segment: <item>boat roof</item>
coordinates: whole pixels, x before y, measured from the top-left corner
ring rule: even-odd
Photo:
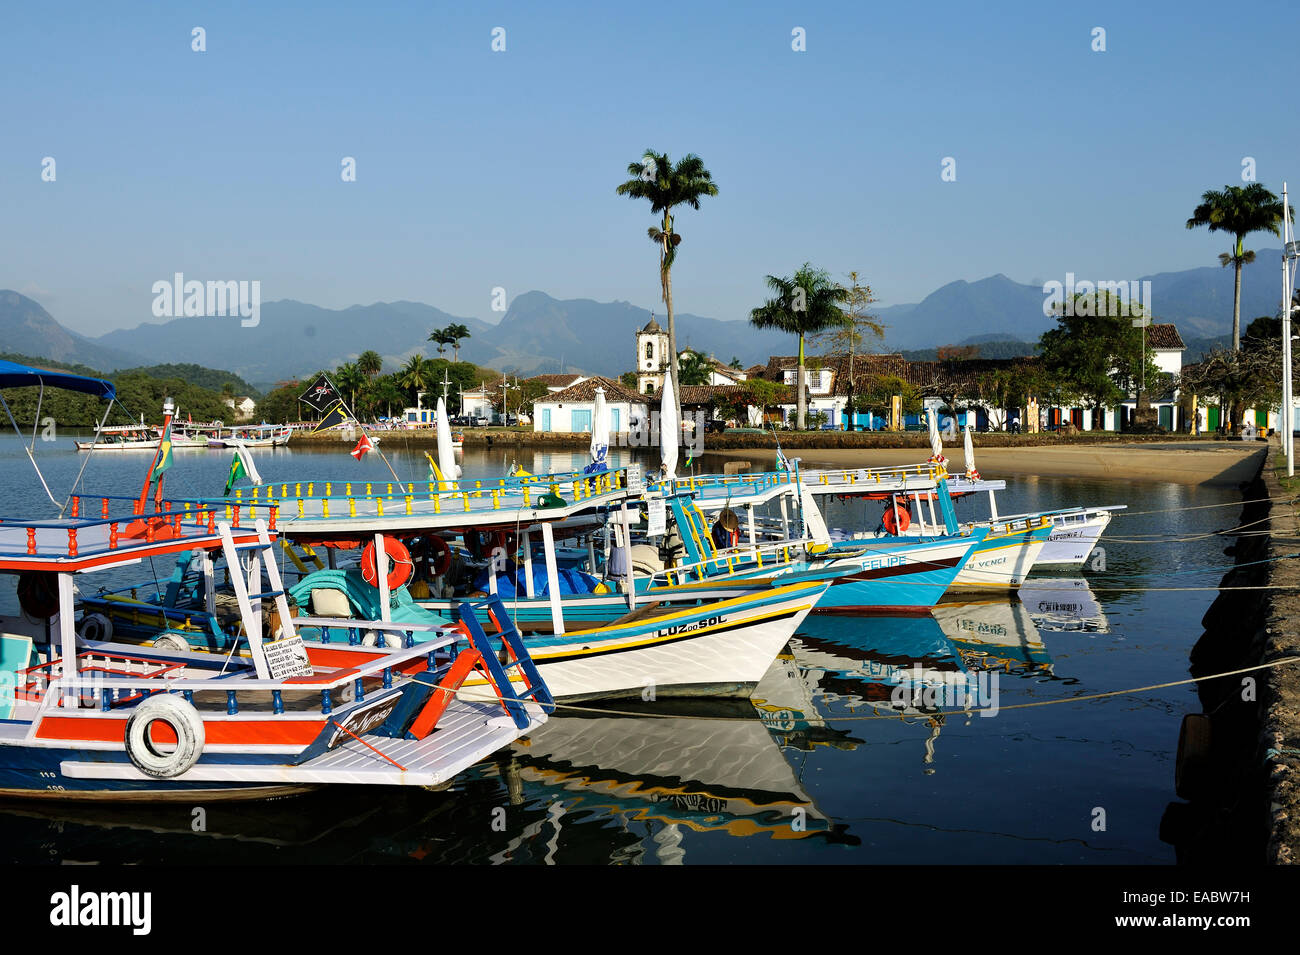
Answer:
[[[112,382],[106,380],[35,367],[0,359],[0,387],[47,386],[90,394],[110,399],[116,398],[115,387]]]
[[[269,504],[278,506],[277,528],[282,536],[292,538],[350,538],[370,533],[421,532],[455,533],[470,529],[523,530],[542,523],[553,524],[627,501],[637,501],[642,493],[640,465],[634,465],[586,475],[533,476],[528,479],[462,480],[455,482],[312,481],[272,483],[237,489],[236,496],[221,502],[226,505],[262,508]],[[539,506],[542,497],[554,488],[565,503],[552,507]],[[191,501],[191,506],[212,505],[213,501]]]
[[[49,571],[77,573],[137,562],[143,559],[197,549],[211,550],[222,546],[221,536],[203,523],[176,521],[175,516],[149,515],[160,519],[152,524],[144,522],[132,529],[130,521],[88,520],[73,518],[40,521],[0,518],[0,572]],[[236,545],[255,543],[258,535],[254,526],[250,523],[231,531]]]

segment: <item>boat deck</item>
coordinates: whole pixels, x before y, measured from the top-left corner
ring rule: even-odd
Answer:
[[[443,786],[459,773],[541,725],[546,720],[541,706],[526,704],[531,723],[521,731],[510,717],[502,715],[500,705],[454,699],[448,706],[433,734],[423,740],[403,740],[369,736],[366,743],[351,738],[331,751],[299,765],[278,765],[199,763],[176,779],[182,782],[312,784],[358,784],[408,786]],[[78,761],[63,761],[60,771],[69,778],[110,780],[155,781],[129,763]]]

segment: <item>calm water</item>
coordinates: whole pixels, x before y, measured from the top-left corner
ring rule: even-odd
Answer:
[[[1120,863],[1173,863],[1175,854],[1156,836],[1161,813],[1173,794],[1173,763],[1180,718],[1200,706],[1191,686],[1078,703],[1072,697],[1181,679],[1214,591],[1162,592],[1144,588],[1214,586],[1228,563],[1222,538],[1152,543],[1149,536],[1192,538],[1235,525],[1238,508],[1178,509],[1236,501],[1232,489],[1016,478],[997,500],[1002,513],[1079,504],[1127,503],[1134,513],[1115,519],[1103,540],[1104,567],[1070,575],[1044,574],[1017,599],[943,603],[932,616],[913,618],[811,617],[748,702],[621,704],[635,716],[589,713],[555,716],[538,734],[475,768],[445,792],[338,789],[267,803],[120,809],[19,804],[0,806],[0,843],[8,860],[24,862],[503,862]],[[390,473],[373,454],[359,464],[341,447],[337,452],[264,451],[256,459],[265,479],[385,480]],[[930,686],[941,675],[984,674],[979,706],[992,697],[998,714],[936,713],[921,695],[900,715],[888,703],[900,679],[910,687],[920,665]],[[0,439],[0,517],[49,513],[49,505],[18,440]],[[178,451],[166,490],[175,495],[220,494],[229,466],[229,451]],[[92,455],[82,486],[90,490],[138,494],[148,454]],[[66,493],[82,460],[66,438],[36,446],[51,489]],[[497,476],[517,452],[470,452],[464,463],[467,478]],[[576,456],[525,452],[518,462],[534,472],[570,468]],[[421,453],[392,458],[399,477],[424,480],[428,468]],[[862,523],[861,502],[829,507],[831,526]],[[12,582],[0,581],[0,612],[13,612]],[[961,502],[958,516],[984,516],[985,502]],[[1006,707],[1039,700],[1064,702],[1020,711]]]

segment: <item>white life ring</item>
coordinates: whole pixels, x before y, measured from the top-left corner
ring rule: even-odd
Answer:
[[[403,641],[400,636],[391,632],[384,632],[384,636],[385,646],[390,649],[400,649],[403,645]],[[362,645],[372,647],[378,644],[377,631],[371,630],[362,638]]]
[[[110,641],[114,631],[112,620],[106,615],[98,612],[85,615],[77,628],[77,633],[84,641]]]
[[[171,632],[167,632],[157,638],[153,641],[152,648],[167,651],[187,651],[191,649],[190,644],[181,635]]]
[[[171,778],[182,775],[191,768],[200,757],[205,741],[204,725],[195,708],[181,697],[170,694],[161,694],[148,697],[135,708],[127,722],[125,732],[125,748],[132,763],[144,774],[157,778]],[[173,731],[177,739],[175,747],[168,753],[155,746],[149,733],[155,722],[166,723]]]

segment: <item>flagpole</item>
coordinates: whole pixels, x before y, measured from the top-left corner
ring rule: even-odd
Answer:
[[[336,387],[326,374],[322,373],[317,380],[316,388],[322,380],[337,397],[338,405],[344,408],[362,431],[363,437],[368,437],[365,427],[352,407],[343,396],[341,391]],[[371,449],[377,451],[397,483],[402,484],[409,494],[413,490],[413,484],[408,484],[399,477],[380,447],[371,443]],[[306,399],[306,395],[312,394],[312,387],[305,394],[299,397],[300,401],[307,403],[317,410],[320,410],[314,403]]]
[[[163,430],[154,456],[148,469],[140,497],[135,506],[134,513],[143,514],[150,487],[152,483],[154,470],[157,465],[164,441],[167,435],[167,429],[174,411],[174,406],[170,398],[165,398],[164,403],[164,417]],[[161,489],[161,475],[158,487]],[[155,501],[157,507],[157,497]]]

